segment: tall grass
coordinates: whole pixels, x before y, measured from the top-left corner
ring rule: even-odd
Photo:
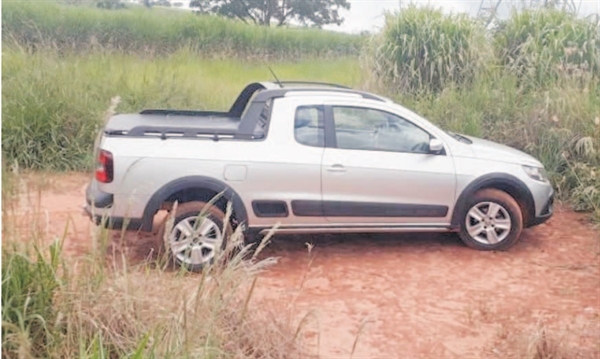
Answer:
[[[60,264],[60,242],[55,243],[49,247],[49,258],[45,258],[42,252],[37,247],[21,249],[14,243],[7,243],[6,236],[2,251],[2,318],[3,356],[7,353],[25,353],[38,357],[45,356],[46,348],[56,344],[53,336],[56,313],[53,309],[54,296],[61,283],[57,275],[57,271]],[[29,253],[33,249],[33,253]]]
[[[498,58],[509,74],[517,74],[524,83],[533,87],[548,84],[567,75],[574,77],[591,77],[598,81],[600,70],[600,27],[591,20],[577,18],[573,13],[551,9],[538,9],[513,13],[509,19],[501,23],[494,37],[496,53]]]
[[[368,59],[369,67],[378,79],[400,92],[416,92],[424,90],[440,91],[448,85],[468,83],[481,70],[489,50],[487,45],[483,28],[465,15],[445,15],[441,9],[423,8],[412,5],[395,14],[386,14],[386,22],[383,31],[374,37],[369,47]]]
[[[205,57],[222,57],[236,56],[246,58],[264,58],[295,59],[311,57],[331,57],[358,54],[363,38],[353,35],[307,28],[269,28],[250,25],[213,16],[201,16],[185,11],[165,9],[149,9],[137,6],[111,11],[85,6],[66,6],[53,1],[39,1],[13,0],[2,2],[2,43],[14,42],[31,49],[49,47],[86,53],[91,50],[109,50],[146,55],[167,54],[181,48],[188,48]]]
[[[2,261],[2,358],[9,358],[262,358],[301,358],[310,355],[295,334],[299,330],[287,316],[276,313],[253,298],[253,289],[260,272],[274,261],[269,258],[260,260],[249,254],[250,247],[241,247],[239,233],[235,233],[226,250],[220,254],[217,261],[199,274],[172,270],[161,257],[140,263],[133,263],[121,252],[111,255],[107,248],[117,244],[108,242],[113,234],[100,230],[90,239],[97,244],[86,254],[75,257],[65,255],[62,250],[63,238],[52,241],[39,227],[27,225],[38,221],[39,207],[25,216],[16,207],[3,206],[4,227],[3,232]]]
[[[32,53],[13,47],[5,47],[3,51],[2,74],[2,101],[2,148],[4,159],[9,163],[17,162],[23,168],[62,170],[83,170],[89,165],[95,130],[112,97],[121,96],[118,112],[135,112],[147,108],[228,109],[241,89],[249,82],[272,80],[272,76],[264,62],[242,62],[235,60],[217,60],[201,59],[188,50],[181,50],[164,57],[141,59],[134,55],[97,53],[88,54],[60,54],[52,50],[42,50]],[[355,86],[362,81],[358,63],[346,57],[335,60],[307,60],[300,62],[279,62],[270,64],[279,78],[329,81]]]

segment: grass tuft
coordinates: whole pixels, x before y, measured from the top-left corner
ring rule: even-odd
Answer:
[[[475,74],[482,69],[489,48],[486,44],[483,28],[465,15],[446,15],[439,9],[411,5],[398,13],[386,15],[386,22],[383,31],[374,37],[368,49],[369,66],[377,79],[397,91],[402,92],[439,91],[452,84],[458,85],[469,83]]]
[[[103,358],[197,358],[300,358],[311,356],[303,347],[301,339],[293,336],[295,328],[290,317],[283,317],[254,298],[254,287],[260,274],[274,262],[273,258],[258,259],[250,246],[241,246],[241,232],[235,233],[226,250],[221,252],[216,261],[201,273],[196,274],[170,267],[162,257],[134,263],[122,252],[113,249],[125,240],[116,233],[98,229],[92,238],[96,244],[87,252],[74,257],[63,253],[64,238],[55,240],[48,245],[49,239],[44,229],[35,225],[43,214],[39,207],[25,212],[14,206],[3,207],[2,286],[2,358],[48,357],[53,358],[94,357]]]
[[[524,86],[533,88],[550,83],[566,76],[587,80],[591,77],[597,80],[600,72],[600,27],[590,19],[580,19],[574,14],[564,11],[544,8],[513,13],[509,19],[501,23],[494,38],[497,57],[508,73],[518,75]]]

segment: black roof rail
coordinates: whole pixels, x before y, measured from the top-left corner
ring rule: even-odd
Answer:
[[[287,88],[278,88],[267,90],[261,92],[255,97],[254,101],[259,102],[264,102],[271,98],[282,97],[291,92],[313,90],[315,89],[299,88]],[[389,101],[387,99],[370,93],[346,88],[324,88],[317,91],[326,92],[338,92],[359,95],[364,98],[383,102]]]
[[[349,87],[337,84],[324,82],[312,81],[280,81],[281,84],[284,85],[288,84],[293,85],[316,85],[320,86],[337,88],[344,89],[352,89]]]

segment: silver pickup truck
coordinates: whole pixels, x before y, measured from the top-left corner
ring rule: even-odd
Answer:
[[[517,242],[523,228],[541,224],[553,214],[553,189],[540,162],[523,152],[488,141],[444,131],[420,116],[384,97],[335,85],[291,82],[250,83],[241,93],[228,112],[146,110],[136,114],[117,114],[107,123],[96,151],[98,166],[88,189],[86,210],[92,220],[111,228],[152,231],[154,215],[161,209],[170,211],[177,201],[174,226],[165,234],[170,252],[178,264],[196,271],[212,260],[233,229],[241,225],[245,235],[254,236],[278,225],[278,233],[330,233],[456,231],[467,246],[481,250],[506,250]],[[230,223],[223,224],[228,201],[233,209]],[[209,201],[218,195],[219,199],[210,206]]]

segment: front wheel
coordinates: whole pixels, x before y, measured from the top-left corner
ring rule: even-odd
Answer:
[[[159,234],[159,238],[163,239],[170,255],[175,263],[191,271],[199,271],[207,265],[214,262],[219,252],[225,248],[227,239],[231,236],[232,230],[230,224],[224,225],[225,215],[219,208],[200,201],[181,203],[176,210],[172,228],[167,228],[166,223],[162,224]]]
[[[480,250],[506,250],[516,244],[520,237],[523,226],[523,221],[521,209],[515,199],[505,192],[495,189],[484,189],[477,192],[469,202],[467,206],[467,210],[463,215],[459,236],[466,245],[472,248]]]

